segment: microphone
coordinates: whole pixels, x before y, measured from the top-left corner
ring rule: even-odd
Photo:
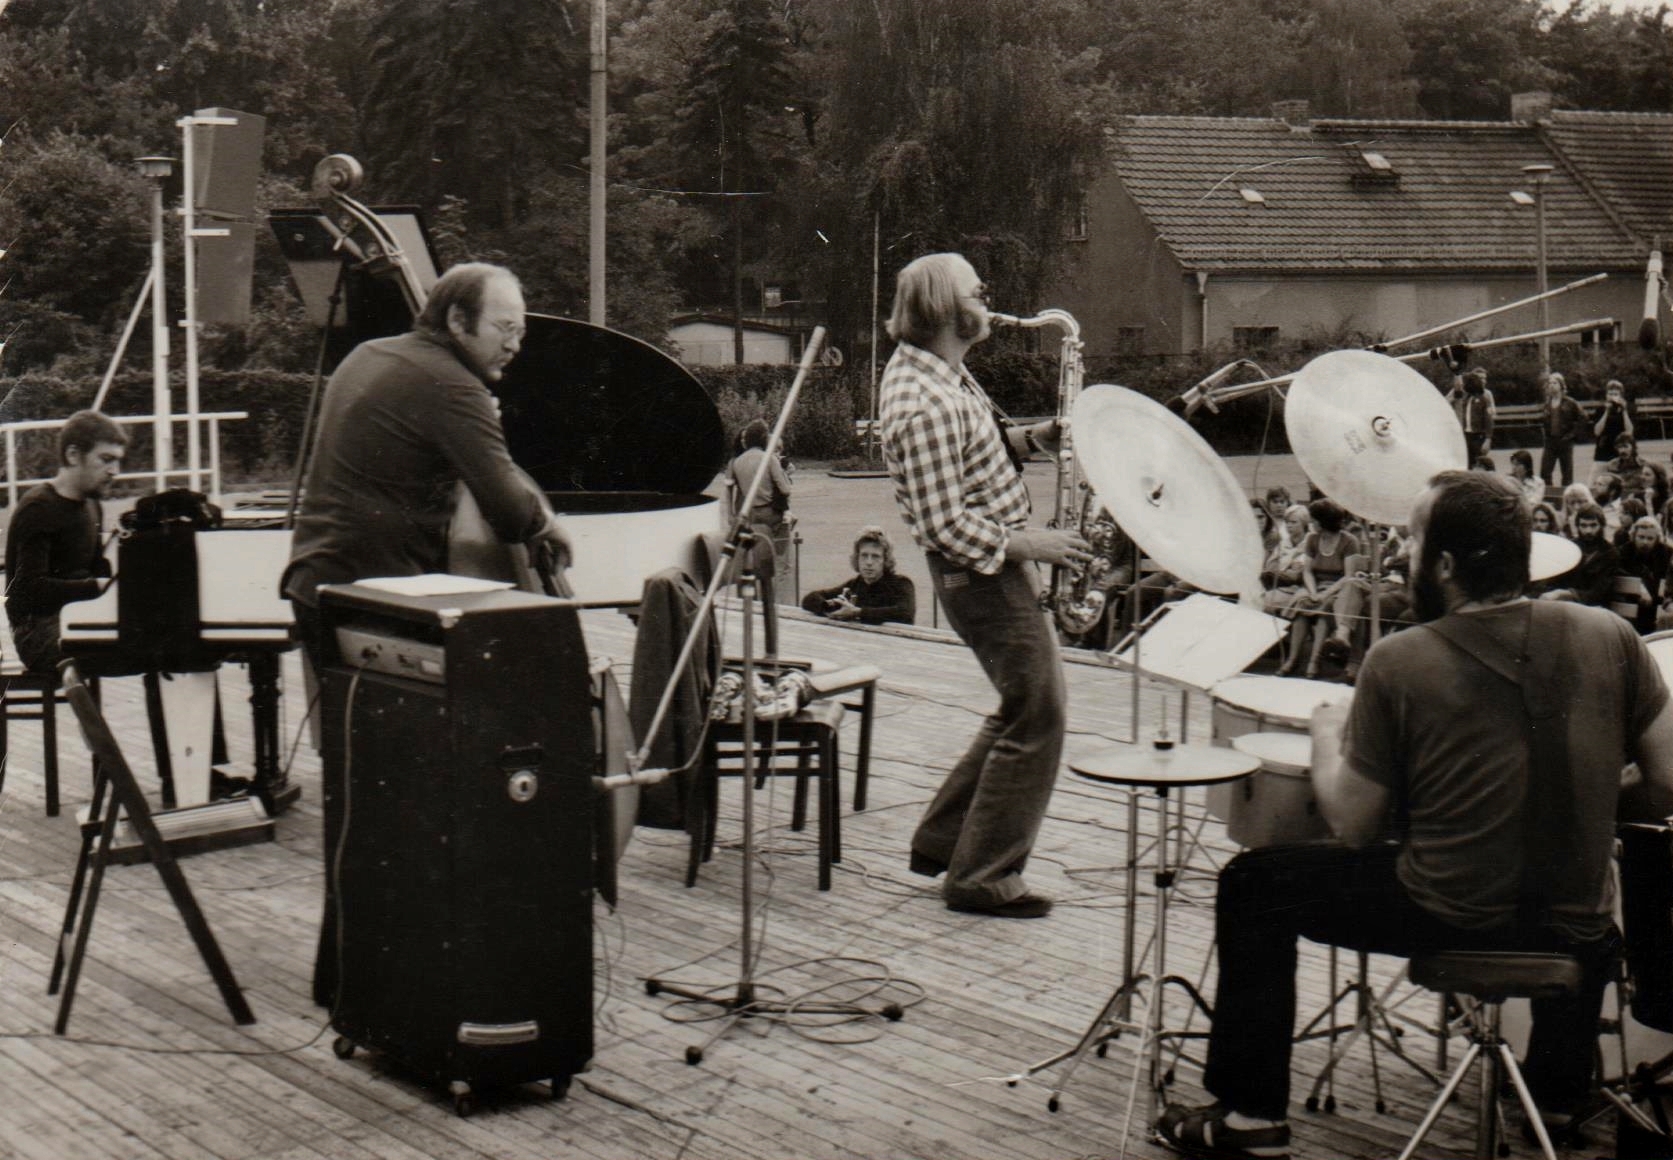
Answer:
[[[1246,364],[1247,360],[1240,359],[1216,370],[1183,393],[1181,399],[1184,405],[1185,417],[1190,418],[1200,406],[1206,405],[1212,413],[1219,414],[1219,408],[1211,393],[1221,385],[1234,373]]]
[[[1650,251],[1645,274],[1644,317],[1639,330],[1639,345],[1646,351],[1655,350],[1659,344],[1658,299],[1663,277],[1662,255],[1659,249]]]

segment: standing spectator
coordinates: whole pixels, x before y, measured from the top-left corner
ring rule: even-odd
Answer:
[[[1618,455],[1618,440],[1623,435],[1630,437],[1634,434],[1634,426],[1630,411],[1625,401],[1623,384],[1617,380],[1610,380],[1606,383],[1604,406],[1593,428],[1596,439],[1594,450],[1594,461],[1601,462],[1611,459]]]
[[[1452,387],[1446,398],[1455,411],[1465,436],[1467,462],[1474,466],[1491,448],[1491,440],[1496,413],[1493,395],[1487,387],[1487,374],[1483,368],[1477,367],[1462,375],[1454,377]]]
[[[1524,498],[1531,506],[1544,502],[1544,484],[1535,473],[1532,455],[1527,449],[1519,448],[1511,452],[1510,461],[1510,474],[1518,483],[1522,490]]]
[[[1561,467],[1564,483],[1573,483],[1573,448],[1584,418],[1581,409],[1567,393],[1565,380],[1561,374],[1552,371],[1547,380],[1542,429],[1544,439],[1539,473],[1546,484],[1552,484],[1556,467]]]
[[[913,623],[915,615],[915,590],[912,580],[897,573],[894,550],[882,527],[868,526],[861,530],[852,548],[850,562],[856,574],[840,586],[810,591],[802,600],[803,609],[815,615],[841,621],[853,621],[873,625],[891,622]]]
[[[777,621],[776,594],[780,580],[788,576],[790,540],[790,481],[779,461],[774,457],[767,465],[766,474],[747,514],[747,521],[756,536],[750,563],[758,583],[766,628],[766,649],[769,654],[777,654]],[[734,505],[742,503],[766,453],[770,429],[765,419],[759,417],[747,423],[738,436],[740,452],[727,468],[726,475]]]
[[[1615,439],[1613,457],[1607,459],[1599,448],[1594,454],[1594,463],[1607,466],[1608,470],[1622,479],[1624,485],[1629,479],[1636,479],[1644,464],[1638,454],[1636,439],[1629,433],[1623,433]]]

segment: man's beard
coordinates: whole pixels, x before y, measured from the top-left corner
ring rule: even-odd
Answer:
[[[1420,622],[1429,622],[1440,619],[1448,612],[1444,590],[1435,575],[1434,561],[1426,549],[1413,578],[1411,587],[1414,611]]]

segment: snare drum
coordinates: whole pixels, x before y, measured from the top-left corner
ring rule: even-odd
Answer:
[[[1236,737],[1256,733],[1308,734],[1312,712],[1319,704],[1338,704],[1350,700],[1354,690],[1348,685],[1307,679],[1270,676],[1238,676],[1221,681],[1211,688],[1213,744],[1231,746]],[[1210,814],[1229,823],[1232,817],[1233,786],[1215,786],[1208,791],[1207,804]],[[1310,763],[1305,753],[1300,763],[1304,770]]]
[[[1311,739],[1307,733],[1285,732],[1257,732],[1238,735],[1232,742],[1232,748],[1261,760],[1261,768],[1249,777],[1223,787],[1227,804],[1227,830],[1230,837],[1244,847],[1254,848],[1330,837],[1329,828],[1318,809],[1310,777]]]

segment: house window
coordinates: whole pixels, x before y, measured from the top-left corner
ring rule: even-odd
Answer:
[[[1278,341],[1280,329],[1276,326],[1233,326],[1233,343],[1237,350],[1255,352],[1269,350]]]
[[[1114,339],[1114,353],[1122,356],[1138,355],[1144,352],[1145,327],[1140,326],[1125,326],[1116,328]]]
[[[767,311],[780,308],[783,302],[783,292],[781,287],[769,285],[763,289],[763,306]]]
[[[1088,219],[1087,202],[1084,195],[1077,195],[1071,204],[1066,235],[1066,240],[1077,241],[1085,241],[1088,236]]]

